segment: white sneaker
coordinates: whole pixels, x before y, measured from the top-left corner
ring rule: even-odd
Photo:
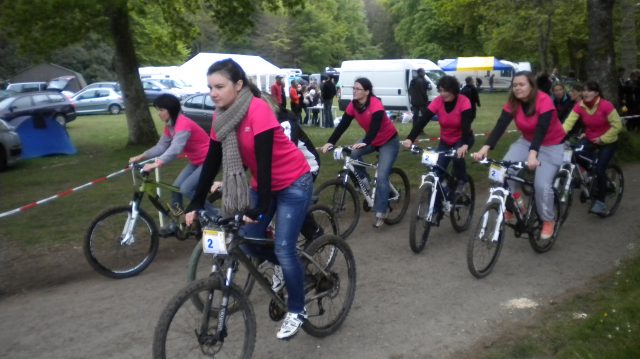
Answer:
[[[277,265],[274,265],[274,273],[272,277],[272,288],[271,286],[272,291],[276,292],[276,293],[280,291],[284,286],[284,278],[281,266]]]
[[[280,329],[277,334],[277,339],[286,339],[290,338],[296,334],[302,325],[304,321],[307,317],[306,311],[302,313],[293,313],[289,312],[287,313]]]

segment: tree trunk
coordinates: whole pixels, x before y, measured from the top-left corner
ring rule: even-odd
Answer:
[[[625,79],[629,74],[630,72],[636,69],[637,65],[637,55],[636,32],[636,4],[637,0],[619,0],[618,6],[622,20],[621,25],[620,41],[621,43],[620,55],[621,65],[625,70]]]
[[[614,47],[613,26],[613,10],[614,0],[588,0],[587,5],[589,39],[588,46],[588,59],[587,68],[590,78],[598,82],[602,91],[603,96],[618,106],[618,89],[616,75],[616,68]]]
[[[115,69],[123,91],[129,135],[128,140],[128,145],[154,145],[158,139],[158,134],[151,116],[148,105],[141,83],[138,72],[139,67],[134,47],[126,1],[122,1],[110,8],[110,31],[113,38],[115,49]]]

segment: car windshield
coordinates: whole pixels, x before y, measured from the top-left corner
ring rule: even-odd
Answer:
[[[430,70],[426,72],[426,75],[435,83],[437,83],[441,77],[445,76],[445,73],[441,70]]]
[[[52,89],[64,89],[68,82],[68,80],[62,79],[55,79],[57,80],[53,80],[48,83],[47,88]]]
[[[7,98],[1,101],[0,102],[0,110],[2,110],[6,109],[13,100],[13,98]]]

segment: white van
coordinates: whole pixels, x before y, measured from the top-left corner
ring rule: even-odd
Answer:
[[[430,101],[438,95],[436,83],[445,73],[432,61],[424,59],[393,59],[391,60],[351,60],[342,62],[340,75],[341,93],[339,104],[340,110],[345,110],[353,95],[353,83],[357,78],[366,77],[372,82],[374,94],[380,98],[387,111],[411,111],[411,106],[409,100],[408,87],[410,82],[417,74],[418,68],[423,68],[431,85],[429,93]]]

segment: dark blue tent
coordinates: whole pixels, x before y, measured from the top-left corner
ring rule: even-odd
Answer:
[[[22,144],[22,158],[27,159],[60,154],[72,155],[77,152],[65,128],[52,117],[40,118],[28,116],[14,118],[9,124],[15,127]]]

